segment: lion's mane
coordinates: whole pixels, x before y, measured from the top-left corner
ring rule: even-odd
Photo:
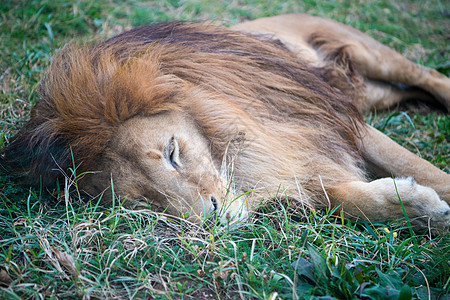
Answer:
[[[253,143],[252,153],[242,153],[240,177],[252,176],[251,170],[259,169],[260,174],[270,174],[269,179],[286,175],[295,167],[298,177],[310,178],[301,171],[307,172],[311,161],[326,159],[353,169],[359,160],[356,144],[357,129],[362,117],[347,95],[335,86],[351,86],[348,77],[331,78],[327,69],[309,66],[279,43],[266,37],[257,37],[210,25],[172,22],[137,28],[94,46],[69,44],[55,56],[38,89],[40,100],[33,110],[29,121],[3,152],[2,164],[10,167],[30,183],[52,185],[61,175],[61,171],[72,165],[73,157],[82,170],[87,170],[102,156],[118,125],[135,116],[148,116],[169,110],[183,110],[193,117],[210,142],[213,155],[220,162],[232,142],[243,139]],[[330,166],[325,162],[324,169],[317,172],[326,176],[326,168]],[[311,183],[318,185],[316,177]],[[339,84],[329,85],[330,80]]]

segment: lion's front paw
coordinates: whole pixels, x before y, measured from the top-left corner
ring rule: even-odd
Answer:
[[[426,225],[430,219],[431,221],[431,225],[440,228],[448,229],[450,226],[450,208],[448,204],[440,198],[436,191],[431,188],[420,185],[415,182],[413,178],[398,178],[400,179],[395,179],[398,195],[406,209],[412,214],[410,217],[415,224],[420,225]]]

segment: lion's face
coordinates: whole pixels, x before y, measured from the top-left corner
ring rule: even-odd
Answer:
[[[247,215],[247,210],[242,197],[237,199],[234,193],[228,188],[227,181],[222,177],[214,164],[210,149],[210,144],[191,119],[187,115],[180,112],[166,112],[148,117],[135,117],[122,124],[105,152],[104,156],[95,169],[102,171],[90,176],[91,180],[85,183],[86,189],[90,192],[100,192],[102,188],[109,185],[112,173],[114,192],[124,198],[126,202],[145,201],[157,206],[171,214],[178,214],[194,216],[203,219],[213,216],[219,217],[222,224],[231,220],[245,219]],[[99,185],[100,177],[102,183],[103,187]]]

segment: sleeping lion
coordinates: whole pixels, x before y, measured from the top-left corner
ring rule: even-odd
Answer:
[[[363,121],[362,113],[373,108],[384,109],[410,97],[427,99],[431,95],[450,110],[450,79],[434,70],[413,63],[359,31],[333,21],[302,14],[293,14],[260,19],[235,26],[229,29],[211,25],[171,22],[137,28],[95,45],[68,44],[55,56],[38,89],[40,100],[34,108],[29,121],[3,151],[1,164],[20,177],[22,182],[50,188],[64,181],[64,176],[74,179],[68,168],[75,166],[79,189],[108,203],[114,195],[125,205],[133,208],[145,204],[157,210],[201,220],[212,218],[222,223],[241,221],[264,200],[284,198],[311,209],[340,207],[349,217],[380,221],[404,218],[403,205],[408,216],[417,227],[426,226],[431,218],[432,226],[447,229],[450,223],[450,175],[411,153]]]

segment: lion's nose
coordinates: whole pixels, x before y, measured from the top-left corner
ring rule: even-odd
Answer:
[[[207,215],[205,219],[206,222],[203,224],[206,226],[212,226],[216,221],[218,217],[218,203],[216,199],[212,196],[209,197],[212,204],[212,211],[210,210]]]
[[[210,198],[213,205],[214,210],[214,214],[216,212],[218,208],[217,204],[217,200],[212,196]]]

